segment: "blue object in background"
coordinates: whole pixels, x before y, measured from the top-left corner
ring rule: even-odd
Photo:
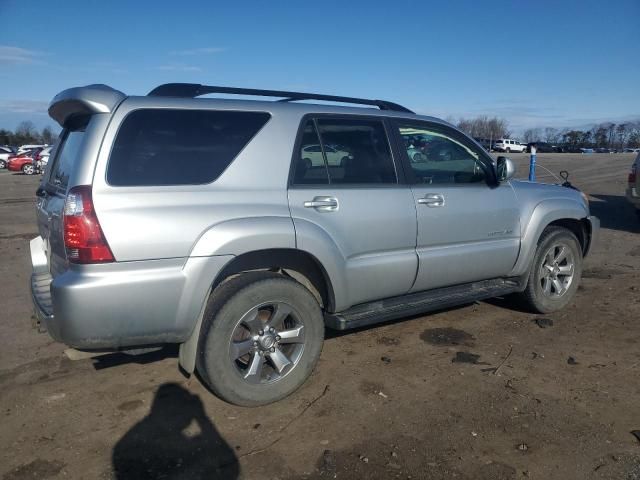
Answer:
[[[536,164],[536,152],[535,147],[532,147],[531,150],[530,160],[529,179],[530,182],[535,182],[536,180],[535,172]]]

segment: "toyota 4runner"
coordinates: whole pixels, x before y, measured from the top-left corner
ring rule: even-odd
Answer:
[[[281,399],[299,387],[311,373],[321,353],[325,328],[350,329],[499,295],[516,294],[535,312],[549,312],[562,308],[572,299],[580,281],[583,259],[593,243],[600,222],[589,213],[587,198],[575,189],[513,180],[514,164],[506,157],[494,161],[477,142],[442,120],[418,115],[392,102],[301,93],[216,87],[191,84],[166,84],[143,96],[129,96],[101,84],[64,90],[50,103],[49,114],[64,128],[36,194],[39,235],[31,241],[32,294],[39,321],[54,339],[83,350],[116,350],[171,343],[180,344],[179,363],[188,374],[197,370],[210,389],[225,400],[241,405],[260,405]],[[256,95],[281,99],[268,101],[195,98],[212,93]],[[318,100],[372,107],[309,104],[300,100]]]

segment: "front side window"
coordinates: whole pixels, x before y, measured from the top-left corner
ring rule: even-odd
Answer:
[[[437,127],[406,125],[400,124],[399,129],[416,182],[426,184],[465,184],[486,182],[487,178],[485,163],[481,160],[482,151],[470,142],[466,142],[458,135],[445,129]]]
[[[250,112],[199,110],[141,109],[128,114],[120,127],[112,149],[107,172],[107,182],[114,186],[149,186],[205,184],[215,181],[271,117],[267,112]]]

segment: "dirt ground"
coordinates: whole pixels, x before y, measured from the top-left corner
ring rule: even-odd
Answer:
[[[586,262],[583,281],[572,305],[553,315],[539,316],[519,311],[507,300],[493,300],[339,335],[329,333],[316,372],[298,392],[274,405],[250,409],[228,405],[210,394],[196,378],[187,379],[178,372],[175,347],[136,357],[119,354],[74,361],[63,356],[64,346],[31,329],[31,307],[27,285],[29,276],[28,241],[35,233],[33,196],[38,179],[0,170],[0,477],[4,480],[61,478],[84,479],[174,478],[273,479],[359,478],[378,479],[640,479],[640,442],[630,432],[640,427],[640,223],[623,196],[632,154],[586,155],[539,155],[539,164],[555,171],[569,169],[573,183],[590,194],[592,212],[601,218],[603,229],[599,244]],[[526,155],[514,155],[522,175],[526,175]]]

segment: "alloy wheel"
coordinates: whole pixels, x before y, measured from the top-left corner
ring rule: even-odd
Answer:
[[[247,382],[251,384],[263,384],[277,382],[293,370],[301,358],[305,344],[305,330],[301,317],[291,305],[283,302],[267,302],[259,305],[248,311],[238,322],[233,332],[229,348],[229,358],[238,374]]]
[[[563,243],[558,243],[549,248],[542,260],[539,271],[540,286],[544,295],[548,297],[555,298],[561,297],[566,293],[574,279],[575,265],[575,261],[574,256],[570,247]]]

